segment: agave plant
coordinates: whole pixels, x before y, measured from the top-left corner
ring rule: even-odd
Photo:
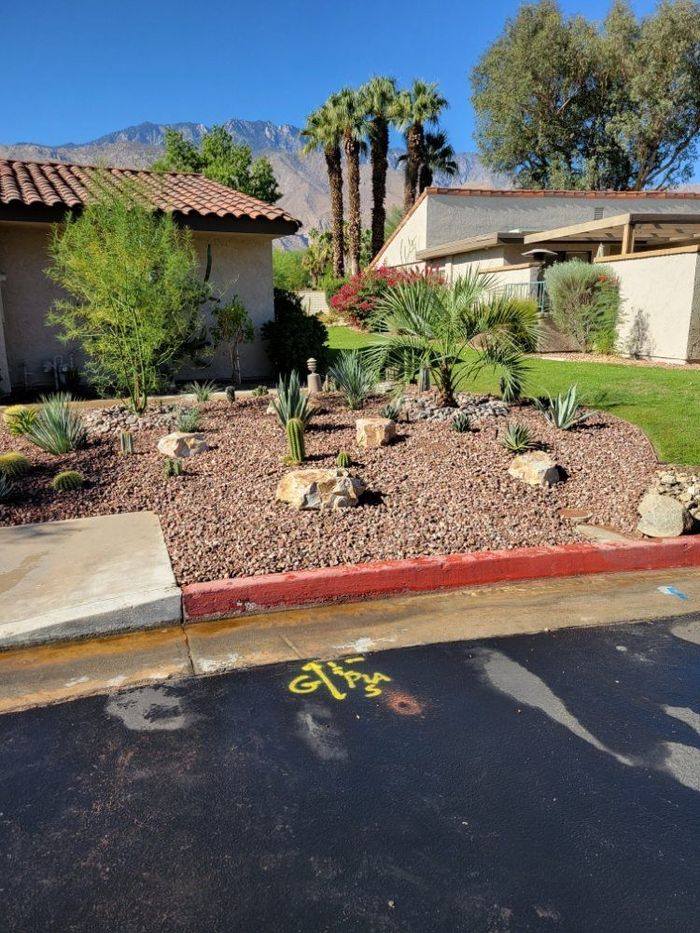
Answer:
[[[371,395],[377,381],[377,368],[365,355],[355,351],[342,351],[328,370],[328,375],[343,395],[350,409],[355,410],[360,409]]]
[[[216,384],[212,381],[200,382],[196,381],[189,384],[185,387],[185,392],[194,395],[197,401],[202,402],[206,402],[210,400],[216,390]]]
[[[380,410],[380,416],[395,422],[400,420],[402,410],[403,398],[401,397],[396,397],[385,404]]]
[[[577,386],[572,384],[564,395],[559,394],[555,398],[549,397],[545,399],[535,399],[535,405],[544,414],[546,419],[555,427],[562,430],[569,430],[591,417],[594,412],[583,412],[577,397]]]
[[[63,454],[83,447],[87,441],[87,431],[80,415],[71,408],[71,395],[66,393],[58,393],[51,396],[41,398],[42,407],[34,421],[26,432],[25,437],[42,450],[55,455]]]
[[[509,451],[516,454],[520,454],[532,449],[534,445],[531,433],[528,427],[520,422],[512,422],[507,425],[501,439],[501,444]]]
[[[201,424],[201,414],[200,409],[196,406],[190,407],[183,407],[178,410],[176,421],[176,426],[178,431],[186,433],[190,433],[199,431]]]
[[[292,371],[287,379],[280,377],[277,388],[277,395],[271,402],[281,426],[286,429],[287,423],[293,419],[299,419],[306,427],[313,416],[313,410],[309,402],[308,395],[302,393],[299,377],[297,371]]]

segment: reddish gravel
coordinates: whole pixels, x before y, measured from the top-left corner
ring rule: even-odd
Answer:
[[[275,501],[276,484],[284,471],[285,438],[274,417],[265,414],[267,399],[207,403],[203,410],[203,429],[213,449],[189,461],[184,478],[163,479],[163,457],[154,449],[163,429],[142,431],[135,436],[136,453],[130,457],[119,456],[116,440],[101,438],[82,451],[60,457],[47,456],[22,439],[0,432],[0,450],[23,450],[33,462],[33,471],[19,482],[15,501],[0,505],[0,524],[6,525],[148,509],[158,512],[179,583],[359,562],[476,550],[557,544],[578,540],[570,524],[557,515],[562,507],[590,509],[594,522],[634,532],[636,505],[650,483],[657,464],[652,447],[640,429],[608,415],[595,416],[572,433],[556,431],[532,407],[515,410],[510,417],[530,424],[536,437],[569,473],[567,482],[548,489],[528,487],[506,474],[511,457],[495,439],[506,419],[485,419],[479,431],[457,435],[447,423],[424,422],[401,425],[399,441],[390,447],[360,452],[354,441],[354,413],[346,411],[338,399],[323,399],[327,413],[316,417],[307,435],[307,452],[312,466],[333,466],[338,450],[347,449],[356,460],[354,467],[370,487],[367,503],[357,509],[334,512],[297,512]],[[80,470],[90,482],[81,492],[54,493],[49,481],[57,471],[68,468]],[[370,405],[362,414],[375,414],[379,405]]]

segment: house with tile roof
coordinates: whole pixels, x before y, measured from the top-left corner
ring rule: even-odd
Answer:
[[[269,375],[269,365],[259,334],[260,325],[273,317],[272,244],[276,238],[296,233],[302,224],[283,210],[196,174],[155,172],[78,165],[67,163],[0,160],[0,393],[60,386],[62,372],[81,365],[79,350],[59,342],[56,332],[46,324],[46,314],[62,291],[44,274],[49,262],[47,248],[52,226],[61,222],[69,212],[79,212],[97,188],[95,184],[136,182],[156,210],[171,213],[178,223],[190,228],[203,271],[211,251],[211,284],[222,302],[238,295],[246,307],[256,328],[256,340],[242,348],[241,367],[243,380],[260,380]],[[231,375],[224,352],[217,354],[206,369],[182,370],[178,378],[227,378]]]
[[[429,188],[425,190],[374,259],[372,265],[438,270],[449,283],[471,270],[488,276],[492,287],[511,294],[536,298],[543,313],[541,350],[560,353],[579,349],[570,338],[557,331],[549,316],[543,275],[548,265],[573,259],[612,266],[620,284],[621,306],[618,346],[626,354],[675,363],[700,361],[700,193],[687,191],[616,191],[500,190]]]

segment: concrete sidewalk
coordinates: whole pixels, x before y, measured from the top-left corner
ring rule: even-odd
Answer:
[[[16,647],[177,623],[181,618],[181,596],[175,580],[157,516],[150,512],[139,512],[0,528],[0,648]]]

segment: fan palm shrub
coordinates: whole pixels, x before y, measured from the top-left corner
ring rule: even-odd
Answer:
[[[371,395],[377,382],[377,375],[378,369],[370,357],[357,351],[342,351],[328,370],[328,376],[343,395],[351,411],[360,409]]]
[[[524,311],[522,305],[494,292],[492,278],[472,270],[450,286],[428,281],[399,284],[382,298],[372,322],[374,332],[371,344],[365,352],[375,366],[392,370],[400,381],[409,382],[423,369],[429,370],[432,382],[437,389],[440,406],[457,407],[456,394],[466,379],[488,364],[500,371],[502,392],[512,399],[521,394],[528,367],[522,350],[536,340],[537,318]]]
[[[87,430],[79,414],[71,408],[71,395],[66,393],[59,393],[41,398],[42,405],[34,421],[26,432],[25,437],[42,450],[55,455],[63,454],[84,447],[87,441]]]

